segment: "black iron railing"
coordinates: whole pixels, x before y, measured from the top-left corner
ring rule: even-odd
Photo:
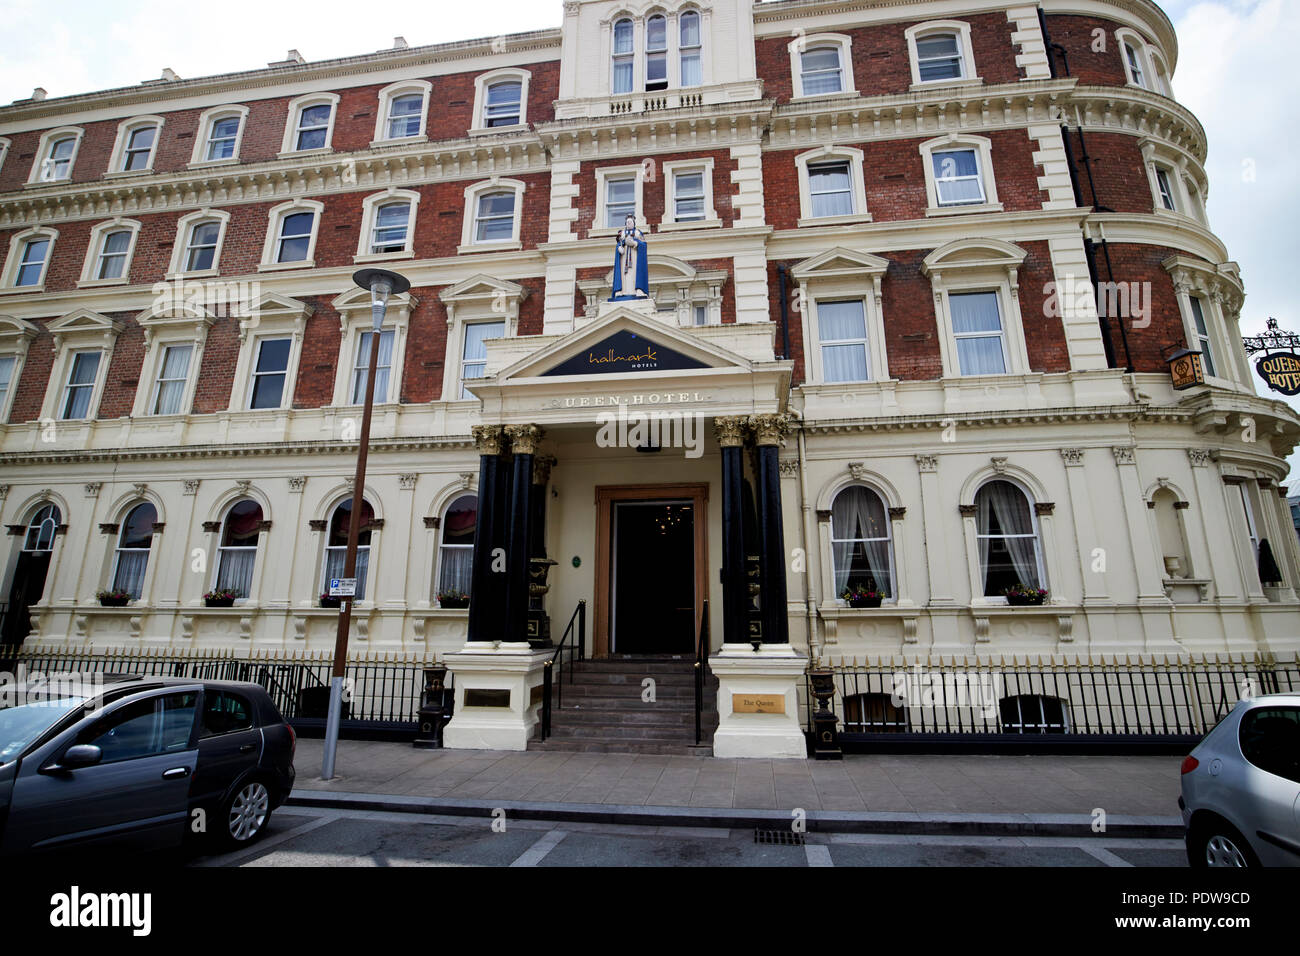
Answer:
[[[1,669],[12,671],[21,666],[27,674],[108,673],[254,682],[264,687],[286,719],[307,731],[323,724],[327,713],[332,657],[327,653],[256,653],[244,659],[222,652],[178,653],[170,649],[163,650],[126,648],[78,650],[0,647]],[[391,654],[350,660],[345,671],[345,695],[342,732],[380,731],[415,732],[425,669],[436,662],[423,656]]]
[[[544,741],[550,736],[552,715],[552,691],[556,694],[556,707],[562,707],[562,693],[564,670],[567,662],[570,683],[572,683],[575,662],[585,659],[585,642],[586,600],[579,600],[560,641],[551,657],[544,663],[542,703],[540,717],[540,739]],[[568,643],[571,634],[575,639],[573,644]],[[559,674],[554,676],[558,668]]]
[[[1123,750],[1129,745],[1166,744],[1174,748],[1199,739],[1241,699],[1269,693],[1300,692],[1300,663],[1260,657],[1250,659],[1202,657],[1177,660],[1115,658],[1108,662],[1064,661],[1010,662],[948,660],[831,665],[837,690],[831,707],[840,719],[841,739],[847,749],[959,749],[1090,746]],[[814,702],[809,681],[807,699],[808,726],[812,725]]]
[[[694,669],[695,687],[695,742],[698,747],[702,742],[702,716],[705,680],[705,667],[709,650],[710,637],[709,626],[709,604],[706,599],[703,603],[702,617],[697,638]]]

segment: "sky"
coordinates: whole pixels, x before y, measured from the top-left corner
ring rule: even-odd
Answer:
[[[184,78],[259,68],[296,48],[309,61],[390,49],[397,34],[413,46],[557,27],[562,21],[562,0],[480,0],[474,3],[369,1],[359,19],[357,3],[323,0],[307,3],[258,0],[221,0],[219,18],[206,7],[159,0],[107,3],[102,0],[0,0],[0,104],[30,96],[34,87],[43,86],[51,97],[131,85],[160,76],[166,66]],[[1178,30],[1181,54],[1173,79],[1175,96],[1198,116],[1208,133],[1209,221],[1241,268],[1247,294],[1242,316],[1242,333],[1259,333],[1271,315],[1284,327],[1300,332],[1300,311],[1289,283],[1297,268],[1300,178],[1295,175],[1295,150],[1300,134],[1300,97],[1294,96],[1293,62],[1300,47],[1300,17],[1286,16],[1285,6],[1298,0],[1165,0],[1163,6]],[[1291,460],[1300,474],[1300,454]]]

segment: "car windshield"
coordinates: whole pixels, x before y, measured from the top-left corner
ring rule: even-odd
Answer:
[[[62,696],[38,699],[0,700],[0,765],[16,758],[38,737],[65,716],[83,705],[87,698],[83,696]]]

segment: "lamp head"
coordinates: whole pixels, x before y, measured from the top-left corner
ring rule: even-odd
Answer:
[[[410,286],[409,280],[397,273],[381,269],[362,269],[353,274],[353,280],[360,287],[368,290],[371,294],[372,318],[376,332],[380,329],[384,318],[389,297],[393,294],[401,294],[409,290]]]

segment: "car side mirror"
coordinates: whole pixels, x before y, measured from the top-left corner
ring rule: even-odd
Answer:
[[[88,745],[74,745],[64,752],[60,762],[43,768],[44,772],[53,773],[65,772],[98,764],[102,758],[102,751],[99,746]]]

